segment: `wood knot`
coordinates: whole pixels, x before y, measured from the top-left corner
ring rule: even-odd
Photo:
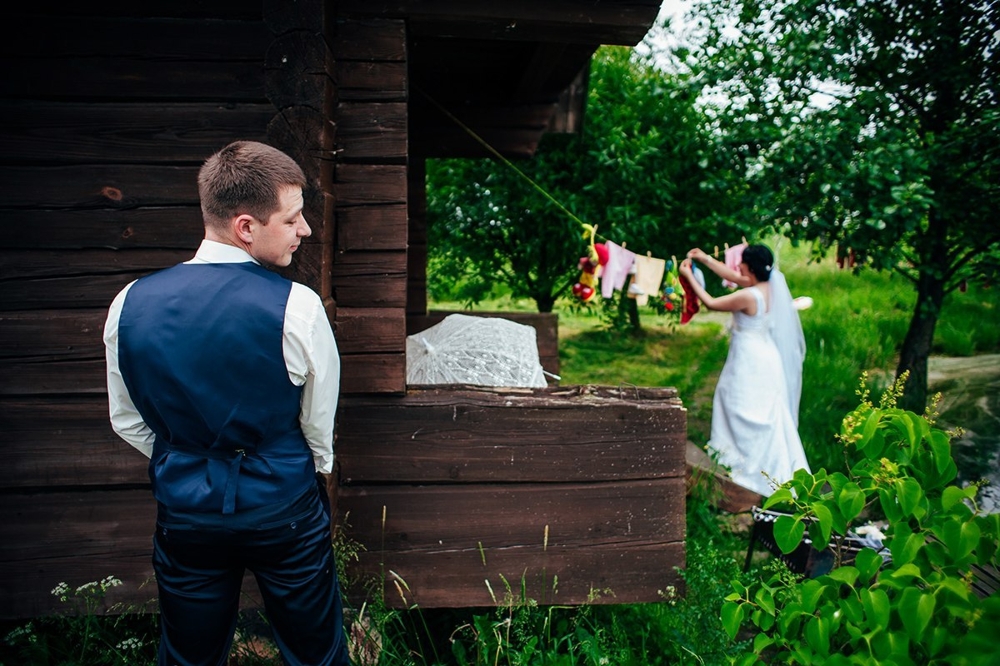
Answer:
[[[109,186],[105,186],[101,191],[102,196],[108,199],[115,201],[121,201],[123,197],[121,190],[117,188]]]
[[[123,231],[121,235],[122,238],[125,239],[129,238],[133,235],[134,231],[131,227],[126,227]]]

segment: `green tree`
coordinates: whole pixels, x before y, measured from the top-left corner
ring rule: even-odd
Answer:
[[[702,21],[693,65],[705,84],[705,97],[730,153],[746,173],[749,199],[744,224],[768,224],[827,249],[850,250],[860,266],[895,270],[913,282],[917,300],[900,353],[897,376],[910,372],[901,405],[918,412],[925,408],[927,389],[927,363],[939,314],[946,295],[967,280],[995,275],[1000,243],[1000,226],[996,222],[1000,178],[1000,3],[984,0],[703,0],[691,13]]]
[[[735,200],[733,173],[725,153],[716,150],[697,105],[697,89],[688,78],[667,75],[626,47],[603,47],[593,58],[584,130],[578,135],[546,135],[533,159],[518,161],[515,166],[579,219],[598,227],[598,236],[659,256],[684,253],[692,244],[714,242],[734,217],[725,202]],[[461,285],[461,297],[472,303],[484,297],[496,281],[507,285],[516,296],[533,298],[541,312],[550,312],[557,298],[566,293],[579,276],[578,259],[586,253],[581,226],[511,168],[497,160],[441,160],[428,163],[428,206],[430,262],[437,278]]]

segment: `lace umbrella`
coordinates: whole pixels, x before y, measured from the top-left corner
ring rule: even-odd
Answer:
[[[478,317],[452,313],[433,327],[406,337],[407,383],[411,385],[454,384],[513,387],[543,387],[547,385],[538,354],[535,329],[506,319]]]

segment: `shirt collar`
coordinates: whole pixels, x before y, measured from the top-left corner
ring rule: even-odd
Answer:
[[[206,239],[203,239],[193,259],[184,263],[244,263],[249,262],[258,263],[254,258],[242,249],[235,246]]]

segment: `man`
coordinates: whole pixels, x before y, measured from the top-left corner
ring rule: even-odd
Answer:
[[[193,260],[134,281],[118,295],[111,306],[105,330],[111,422],[117,434],[150,458],[149,472],[158,509],[153,555],[162,624],[159,665],[224,665],[232,643],[244,570],[249,568],[256,577],[281,656],[290,665],[349,664],[342,628],[342,608],[331,544],[329,506],[317,487],[317,472],[332,472],[334,419],[339,389],[340,365],[336,344],[319,296],[267,269],[288,266],[302,239],[312,233],[302,213],[305,178],[300,167],[284,153],[258,142],[234,142],[206,160],[197,178],[206,234]]]

